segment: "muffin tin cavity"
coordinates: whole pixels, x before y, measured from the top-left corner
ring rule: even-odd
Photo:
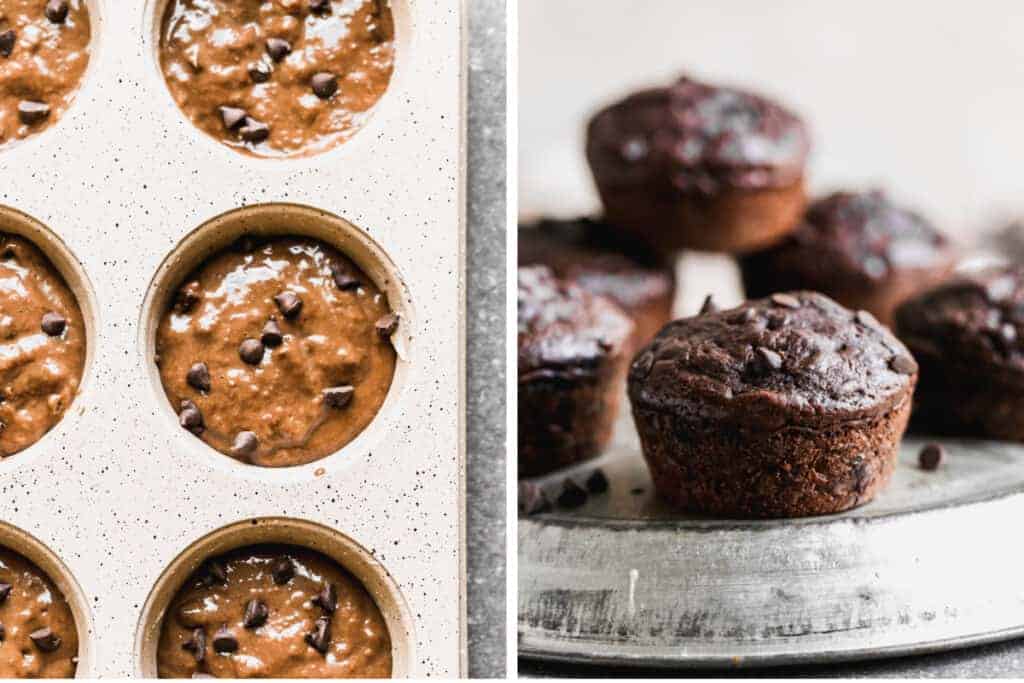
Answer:
[[[294,583],[297,592],[312,586],[303,569],[320,561],[333,560],[349,575],[349,588],[360,582],[378,609],[379,616],[367,602],[378,637],[382,636],[380,618],[388,633],[386,638],[376,637],[371,640],[378,646],[390,639],[391,677],[406,677],[414,659],[412,621],[408,607],[395,582],[384,568],[365,548],[337,531],[309,522],[286,518],[262,518],[243,521],[219,529],[196,541],[177,557],[158,578],[143,608],[136,635],[136,674],[149,678],[157,676],[160,642],[165,620],[179,618],[170,611],[180,590],[198,577],[213,576],[212,582],[220,581],[220,558],[237,558],[257,554],[294,557],[295,562],[279,575],[272,571],[272,582]],[[340,601],[323,592],[307,600],[291,600],[288,605],[240,606],[235,610],[225,609],[233,615],[223,630],[209,633],[202,668],[217,672],[225,662],[208,661],[231,651],[232,644],[243,652],[246,644],[234,645],[232,638],[244,641],[266,623],[263,613],[271,607],[295,609],[311,621],[308,647],[314,649],[327,643],[316,635],[319,620],[339,621],[328,630],[335,635],[343,634],[342,609],[334,609],[333,602],[344,603],[345,585],[337,589]],[[223,586],[237,586],[239,577],[227,576]],[[273,602],[272,588],[267,584],[267,602]],[[274,675],[282,673],[268,670],[264,674]],[[244,568],[241,573],[253,573]]]
[[[396,400],[408,368],[408,352],[414,320],[408,295],[394,266],[367,235],[342,219],[306,207],[280,204],[249,207],[218,216],[190,234],[160,266],[144,305],[143,349],[161,409],[182,439],[217,460],[249,470],[286,467],[301,473],[319,469],[338,453],[361,449],[381,428],[381,418]]]
[[[80,394],[85,390],[95,344],[97,308],[92,288],[82,267],[56,235],[38,221],[14,209],[0,206],[0,402],[0,458],[0,470],[20,465],[35,457],[40,443],[50,438],[63,439],[68,427],[67,423],[82,412]]]

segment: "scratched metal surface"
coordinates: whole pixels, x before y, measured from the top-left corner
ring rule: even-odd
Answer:
[[[950,456],[941,471],[927,473],[915,467],[920,438],[908,438],[901,451],[901,464],[890,487],[873,503],[841,515],[803,520],[750,522],[681,517],[662,507],[654,497],[628,416],[623,416],[613,446],[602,459],[578,469],[584,472],[599,464],[608,474],[612,488],[577,511],[552,513],[519,519],[518,653],[525,657],[557,661],[675,667],[755,666],[835,661],[927,652],[1024,634],[1024,588],[1019,569],[1022,554],[1018,544],[1004,539],[1024,510],[1024,447],[987,442],[945,441]],[[555,488],[565,472],[539,481]]]

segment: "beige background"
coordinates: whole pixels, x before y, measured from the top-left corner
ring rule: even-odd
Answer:
[[[582,125],[595,108],[641,85],[663,83],[682,71],[759,89],[783,100],[807,118],[815,142],[810,165],[810,185],[816,191],[845,187],[881,186],[927,213],[947,232],[964,243],[1024,203],[1024,7],[1008,0],[953,3],[869,0],[856,3],[803,0],[764,2],[752,0],[643,0],[627,2],[596,2],[592,0],[520,0],[520,206],[524,216],[544,212],[561,215],[596,209],[597,201],[582,154]]]

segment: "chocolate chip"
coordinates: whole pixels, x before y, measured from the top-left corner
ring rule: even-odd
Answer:
[[[312,647],[322,654],[326,654],[330,643],[330,632],[331,622],[330,617],[322,616],[316,620],[313,632],[306,634],[305,641]]]
[[[789,323],[789,318],[787,315],[769,314],[766,325],[768,329],[773,331],[781,329]]]
[[[770,349],[759,346],[754,348],[753,363],[755,370],[762,374],[766,374],[780,369],[783,363],[782,358],[778,353]]]
[[[271,317],[262,329],[261,336],[261,341],[266,347],[273,348],[280,346],[283,342],[283,334],[275,319]]]
[[[6,583],[0,583],[0,604],[2,604],[7,600],[9,596],[12,591],[13,585]]]
[[[397,329],[399,322],[399,316],[394,313],[389,313],[378,320],[375,324],[376,331],[381,338],[386,340],[390,338]]]
[[[587,492],[574,481],[568,478],[564,480],[562,490],[557,499],[557,502],[560,507],[568,509],[573,509],[581,507],[586,501],[588,497]]]
[[[699,312],[702,315],[716,312],[719,310],[713,301],[712,295],[708,294],[705,298]]]
[[[47,119],[50,113],[50,108],[47,104],[40,102],[28,100],[22,100],[18,105],[18,112],[20,121],[27,125],[33,125]]]
[[[893,357],[889,363],[889,367],[894,371],[901,374],[912,375],[918,371],[918,366],[916,362],[910,355],[900,354]]]
[[[182,644],[182,648],[192,653],[195,659],[198,663],[202,663],[205,659],[206,647],[206,635],[205,630],[201,627],[197,627],[191,632],[191,637]]]
[[[243,622],[244,627],[250,629],[254,629],[263,625],[267,622],[269,615],[269,609],[266,603],[260,600],[254,599],[247,603],[244,615]]]
[[[609,482],[602,469],[596,468],[585,482],[586,488],[590,493],[599,494],[607,492],[609,488]]]
[[[50,22],[58,24],[62,23],[66,20],[69,10],[69,5],[67,0],[49,0],[45,7],[45,15]]]
[[[783,293],[778,293],[771,295],[771,301],[777,305],[788,308],[796,309],[801,307],[800,301],[795,297],[791,295]]]
[[[237,651],[239,644],[238,640],[230,630],[225,626],[221,626],[215,633],[212,640],[212,644],[215,651],[219,653],[229,653]]]
[[[253,82],[258,84],[268,82],[272,74],[272,67],[266,63],[261,61],[251,64],[248,68],[248,75]]]
[[[345,266],[334,262],[331,266],[332,276],[337,287],[342,290],[348,290],[357,288],[360,284],[359,279]]]
[[[12,54],[16,41],[16,34],[14,30],[6,30],[0,34],[0,56],[8,57]]]
[[[937,469],[943,462],[945,458],[945,450],[940,444],[934,443],[927,443],[920,451],[918,457],[919,466],[922,470],[933,471]]]
[[[326,14],[330,9],[330,0],[309,0],[309,8],[312,13],[319,14]]]
[[[258,447],[258,438],[255,433],[248,431],[241,431],[235,437],[231,450],[233,455],[240,456],[246,456],[250,455],[256,451]]]
[[[326,100],[331,98],[338,91],[338,82],[336,76],[329,72],[320,72],[312,76],[311,83],[312,89],[315,95],[321,99]]]
[[[270,133],[270,129],[268,125],[250,117],[246,117],[244,126],[239,129],[240,138],[248,142],[255,143],[259,143],[267,139]]]
[[[177,293],[174,304],[174,310],[179,313],[186,313],[192,310],[196,304],[200,301],[200,294],[201,290],[199,282],[193,281],[183,286]]]
[[[332,614],[336,611],[338,604],[337,590],[335,584],[331,583],[327,583],[322,588],[319,594],[313,598],[312,602],[323,610],[326,614]]]
[[[201,413],[197,406],[191,401],[187,400],[183,400],[180,405],[179,416],[179,420],[180,426],[196,435],[202,434],[205,429],[204,421]]]
[[[264,346],[260,340],[249,338],[243,341],[239,348],[239,356],[244,362],[253,365],[259,365],[263,358],[265,351]]]
[[[62,641],[60,637],[49,628],[45,627],[32,632],[29,637],[38,648],[45,652],[55,652],[60,646]]]
[[[324,403],[328,406],[335,409],[341,409],[347,407],[350,403],[353,397],[354,391],[354,387],[347,385],[328,388],[323,390],[323,394]]]
[[[280,38],[269,38],[266,42],[266,52],[276,63],[285,58],[293,50],[289,42]]]
[[[521,514],[528,515],[532,515],[551,510],[551,503],[543,489],[535,483],[527,481],[520,481],[518,485],[518,507]]]
[[[274,583],[277,585],[282,585],[286,584],[292,579],[295,574],[295,569],[293,561],[290,558],[282,557],[275,560],[271,567],[271,571]]]
[[[53,337],[60,336],[66,328],[67,322],[65,318],[56,312],[48,312],[42,316],[41,325],[41,329],[49,336]]]
[[[197,362],[192,365],[187,372],[186,379],[188,385],[201,392],[206,393],[210,391],[211,387],[211,377],[207,365],[203,362]]]
[[[247,112],[243,109],[235,107],[225,106],[219,107],[223,125],[229,130],[234,130],[243,124],[247,117]]]
[[[274,300],[278,308],[284,317],[288,319],[292,319],[298,316],[302,309],[303,303],[300,297],[293,292],[289,291],[284,291],[275,296]]]

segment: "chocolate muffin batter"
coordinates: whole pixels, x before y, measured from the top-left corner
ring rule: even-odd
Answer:
[[[86,349],[85,327],[77,301],[63,279],[43,253],[29,241],[21,237],[0,232],[0,457],[10,456],[35,443],[61,419],[77,394],[83,371]]]
[[[0,6],[0,145],[38,133],[54,123],[70,105],[88,64],[91,29],[88,9],[84,0],[6,0]]]
[[[391,675],[392,664],[390,635],[379,608],[362,584],[334,561],[314,551],[294,546],[260,545],[243,548],[209,561],[187,581],[170,604],[162,625],[158,654],[158,671],[160,678],[182,678],[210,675],[222,678],[385,678]]]
[[[643,451],[659,494],[671,504],[686,511],[738,517],[792,517],[838,512],[866,502],[889,480],[895,466],[898,444],[908,420],[918,367],[906,348],[867,311],[851,312],[822,295],[810,292],[779,293],[726,311],[711,312],[671,323],[634,359],[629,374],[629,394]]]
[[[265,241],[245,237],[232,247],[213,256],[183,282],[157,330],[156,358],[165,392],[179,416],[180,425],[222,453],[251,464],[274,467],[305,464],[331,454],[355,438],[373,419],[386,397],[395,371],[396,355],[390,340],[401,321],[390,312],[386,298],[354,263],[324,243],[307,238],[277,237]]]
[[[6,548],[0,547],[0,678],[73,678],[76,672],[78,657],[78,633],[72,612],[63,594],[40,568],[26,558]]]
[[[370,111],[386,90],[394,67],[393,20],[388,0],[170,0],[163,19],[159,61],[172,95],[185,114],[200,129],[229,146],[260,156],[302,156],[322,152],[346,140],[365,123]]]

